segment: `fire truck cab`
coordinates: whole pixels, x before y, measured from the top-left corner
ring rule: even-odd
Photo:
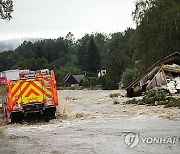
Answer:
[[[55,118],[56,108],[58,104],[58,99],[57,95],[56,82],[54,72],[53,70],[49,71],[48,69],[38,70],[39,71],[22,70],[16,69],[18,70],[11,70],[5,71],[0,73],[0,101],[2,104],[6,118],[8,123],[18,122],[22,122],[24,116],[27,116],[27,114],[38,112],[42,115],[44,116],[45,120]]]

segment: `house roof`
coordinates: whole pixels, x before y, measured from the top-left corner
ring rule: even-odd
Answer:
[[[127,90],[133,86],[133,85],[137,84],[139,80],[143,78],[145,75],[151,71],[158,65],[164,64],[175,63],[179,65],[180,65],[180,53],[179,52],[175,52],[175,53],[169,55],[161,60],[160,60],[153,65],[140,77],[128,86],[126,89]]]
[[[68,75],[67,73],[63,80],[63,83],[66,83],[71,74],[72,73],[68,73]]]
[[[70,73],[66,74],[66,75],[63,80],[63,83],[66,84],[77,84],[82,80],[84,79],[84,75],[73,75]]]
[[[82,80],[84,79],[84,75],[72,75],[78,82],[78,83]]]

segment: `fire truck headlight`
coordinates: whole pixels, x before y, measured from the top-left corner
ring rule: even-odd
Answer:
[[[13,106],[13,110],[18,110],[22,109],[22,106],[20,104],[16,104]]]

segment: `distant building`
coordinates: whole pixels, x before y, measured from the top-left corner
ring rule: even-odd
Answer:
[[[81,85],[83,80],[85,77],[84,75],[74,75],[70,73],[68,73],[64,78],[62,84],[65,86],[77,85]]]
[[[101,70],[99,71],[98,72],[98,78],[102,77],[102,76],[106,75],[106,70]]]

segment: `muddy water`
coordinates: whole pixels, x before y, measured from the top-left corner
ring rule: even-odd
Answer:
[[[0,140],[0,149],[1,153],[48,153],[70,153],[68,154],[77,153],[98,153],[102,154],[107,153],[111,153],[115,154],[122,153],[160,153],[164,154],[175,153],[180,153],[180,141],[173,144],[152,144],[144,143],[140,142],[136,147],[130,148],[125,144],[124,139],[127,134],[132,132],[136,133],[141,137],[180,137],[180,123],[163,119],[139,116],[140,117],[128,118],[109,118],[82,120],[64,121],[60,123],[37,125],[18,126],[14,127],[15,126],[8,127],[5,131],[6,136]]]
[[[23,154],[28,153],[32,154],[37,153],[47,154],[52,153],[58,153],[76,154],[83,153],[93,154],[95,153],[100,154],[113,153],[111,154],[128,153],[132,154],[137,153],[160,153],[164,154],[175,153],[180,153],[180,131],[179,110],[175,108],[167,110],[163,108],[159,107],[136,106],[128,105],[128,106],[121,104],[126,98],[115,98],[121,103],[117,105],[113,105],[114,98],[110,98],[109,94],[115,91],[61,91],[59,93],[61,105],[60,104],[59,113],[64,113],[69,118],[65,119],[59,119],[53,120],[48,123],[39,122],[34,124],[30,123],[16,124],[0,127],[0,154],[12,153]],[[134,133],[138,134],[138,144],[132,148],[125,143],[125,137],[130,133]],[[177,142],[173,143],[170,142],[166,143],[150,143],[150,139],[155,137],[164,138],[179,138]],[[168,116],[160,117],[167,114],[172,117],[176,117],[176,121],[164,118]],[[149,143],[143,143],[142,138],[149,138]]]

